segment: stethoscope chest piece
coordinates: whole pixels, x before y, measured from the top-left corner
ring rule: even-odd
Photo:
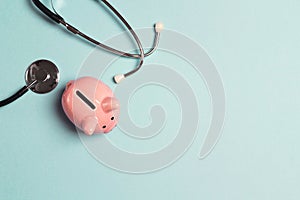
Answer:
[[[59,71],[55,64],[47,60],[38,60],[31,64],[27,69],[25,73],[25,78],[26,84],[30,90],[31,90],[36,93],[43,94],[47,93],[55,89],[58,84],[59,80]]]
[[[44,94],[50,92],[54,89],[55,89],[58,84],[59,80],[59,71],[55,64],[54,65],[51,61],[45,60],[39,60],[34,62],[26,69],[25,76],[26,86],[22,87],[21,89],[11,96],[1,101],[0,102],[0,107],[6,106],[7,105],[13,102],[22,96],[29,90],[39,94]]]

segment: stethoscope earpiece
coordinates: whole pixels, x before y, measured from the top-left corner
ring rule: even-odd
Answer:
[[[114,82],[118,84],[123,80],[125,79],[125,78],[124,74],[118,74],[120,75],[115,75],[113,78]]]
[[[26,85],[13,95],[8,98],[4,100],[0,101],[0,107],[6,106],[19,98],[25,94],[29,89],[34,92],[36,93],[43,94],[50,92],[54,89],[55,89],[58,84],[59,80],[59,71],[55,64],[50,61],[46,60],[39,60],[34,62],[26,69],[25,76]]]

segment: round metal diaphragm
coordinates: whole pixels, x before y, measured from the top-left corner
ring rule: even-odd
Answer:
[[[47,93],[55,89],[58,84],[59,80],[59,71],[55,64],[47,60],[38,60],[31,64],[27,69],[25,73],[25,78],[27,86],[30,86],[29,89],[36,93],[42,94]]]

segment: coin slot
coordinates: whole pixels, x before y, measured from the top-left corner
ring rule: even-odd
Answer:
[[[76,95],[87,105],[93,110],[97,109],[96,108],[96,107],[84,94],[79,91],[76,91]]]

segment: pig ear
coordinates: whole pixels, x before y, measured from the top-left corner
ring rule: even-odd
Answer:
[[[118,110],[120,107],[120,105],[117,99],[112,97],[109,97],[105,98],[102,102],[102,108],[105,113],[106,113],[110,112],[114,110]]]
[[[91,117],[86,117],[83,121],[81,125],[82,129],[86,135],[92,135],[95,131],[96,128],[98,124],[98,119],[95,117],[93,117],[89,116]]]

